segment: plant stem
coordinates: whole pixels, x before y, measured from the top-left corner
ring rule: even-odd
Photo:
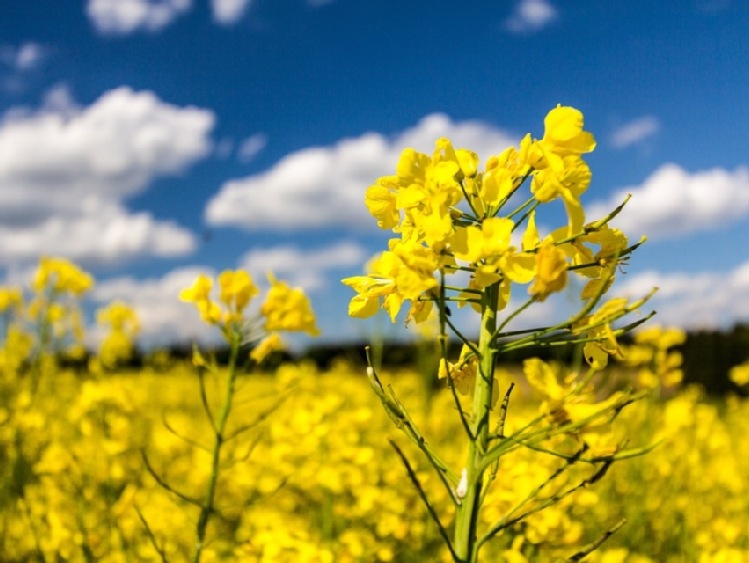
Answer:
[[[475,563],[478,559],[477,528],[483,482],[483,460],[489,441],[489,429],[492,394],[495,350],[492,343],[497,324],[496,314],[499,291],[499,282],[486,288],[482,300],[482,319],[478,345],[479,355],[479,372],[476,378],[470,423],[471,433],[466,466],[468,488],[460,506],[458,506],[455,527],[455,553],[461,563]]]
[[[209,521],[215,510],[215,496],[220,470],[221,451],[226,438],[225,432],[229,416],[232,409],[237,371],[236,363],[239,350],[241,344],[240,335],[232,330],[231,337],[231,348],[226,377],[223,402],[221,406],[218,418],[213,426],[214,438],[211,472],[198,519],[196,531],[196,543],[192,563],[200,562]]]

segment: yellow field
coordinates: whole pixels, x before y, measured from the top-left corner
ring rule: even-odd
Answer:
[[[189,366],[165,373],[119,374],[85,382],[66,372],[45,378],[33,398],[20,383],[5,382],[0,407],[0,559],[4,561],[188,561],[193,550],[198,509],[188,499],[201,497],[211,470],[209,422],[202,407],[196,375]],[[211,522],[202,561],[449,561],[439,536],[389,438],[403,448],[431,500],[442,514],[451,514],[451,501],[420,452],[392,426],[363,374],[342,364],[323,375],[308,366],[284,367],[274,376],[258,375],[240,378],[229,430],[252,426],[227,443],[218,485],[218,515]],[[652,453],[613,465],[606,478],[533,515],[492,541],[482,560],[532,561],[564,558],[626,518],[626,523],[588,561],[749,561],[749,402],[731,397],[720,405],[706,402],[695,391],[683,392],[664,403],[641,401],[624,410],[618,422],[636,446],[664,440]],[[450,391],[437,391],[427,406],[423,384],[415,373],[385,374],[427,438],[452,456],[446,460],[458,472],[465,445],[455,441],[462,436]],[[504,458],[482,514],[485,526],[508,513],[559,466],[557,458],[522,449]],[[508,426],[518,426],[536,414],[537,406],[518,392],[509,407]],[[529,510],[563,482],[552,481],[544,492],[518,511]],[[167,492],[147,471],[144,456],[156,475],[177,493]],[[572,482],[586,468],[574,468],[559,479]],[[208,405],[215,404],[208,379]]]

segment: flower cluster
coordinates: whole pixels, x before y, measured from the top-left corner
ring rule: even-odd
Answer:
[[[49,257],[42,257],[32,282],[32,288],[35,292],[39,293],[46,289],[59,293],[69,293],[79,297],[90,290],[94,283],[93,277],[73,263],[63,258]]]
[[[113,301],[107,307],[97,310],[97,322],[109,330],[99,348],[99,360],[102,366],[108,368],[115,367],[118,363],[131,357],[134,346],[134,340],[139,332],[140,326],[138,315],[132,307],[121,301]]]
[[[248,322],[246,311],[253,297],[259,295],[260,291],[248,272],[241,270],[227,270],[218,275],[219,297],[217,302],[211,295],[214,281],[203,273],[198,276],[191,287],[182,290],[179,297],[183,301],[193,303],[206,323],[219,326],[228,342],[240,334],[246,341]],[[271,286],[261,307],[259,313],[263,320],[262,329],[266,334],[253,350],[252,358],[259,363],[275,350],[283,349],[283,345],[278,332],[305,332],[311,336],[316,336],[320,333],[308,298],[300,288],[290,288],[285,282],[277,280],[271,273],[269,279]],[[249,334],[251,341],[257,335]]]
[[[387,249],[369,263],[367,275],[346,278],[342,282],[357,291],[349,306],[349,315],[362,318],[373,315],[382,306],[394,322],[405,301],[411,302],[407,320],[425,321],[443,289],[452,290],[448,283],[442,286],[438,278],[462,272],[471,274],[467,288],[455,288],[459,295],[446,297],[480,311],[479,294],[491,285],[500,285],[496,310],[507,308],[514,284],[526,284],[531,300],[542,301],[565,288],[571,271],[587,280],[580,294],[583,300],[597,299],[611,287],[618,266],[632,250],[624,233],[608,226],[609,217],[587,225],[580,199],[591,181],[591,173],[582,156],[595,148],[594,136],[583,128],[583,114],[575,108],[558,106],[547,114],[543,138],[534,140],[529,133],[521,140],[519,148],[511,147],[489,159],[481,172],[477,155],[468,149],[455,149],[448,139],[439,139],[432,157],[409,148],[402,152],[394,175],[379,178],[366,192],[366,205],[382,229],[390,229],[399,237],[391,239]],[[544,237],[537,232],[535,210],[541,205],[561,198],[567,214],[567,224]],[[531,187],[526,201],[507,212],[504,208],[529,178]],[[599,346],[594,352],[616,353],[614,344]],[[589,359],[605,365],[599,353]]]
[[[637,383],[643,389],[672,388],[682,382],[682,353],[673,349],[685,343],[686,335],[683,330],[674,327],[664,328],[656,325],[636,333],[634,337],[634,344],[624,347],[624,357],[626,365],[637,368]]]

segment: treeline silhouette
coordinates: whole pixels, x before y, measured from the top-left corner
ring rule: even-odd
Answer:
[[[710,395],[723,395],[730,391],[736,392],[737,388],[727,379],[730,368],[749,360],[749,324],[737,324],[727,331],[705,330],[689,332],[685,343],[676,349],[683,355],[684,384],[699,383]],[[365,341],[332,344],[328,343],[312,345],[302,352],[293,355],[286,352],[276,353],[269,359],[267,368],[272,369],[285,361],[313,361],[320,370],[329,369],[336,360],[346,360],[350,365],[364,367],[366,363],[365,348],[371,344]],[[389,368],[417,368],[425,360],[434,366],[437,356],[432,343],[395,341],[387,341],[371,347],[376,363]],[[505,366],[519,365],[527,358],[535,357],[567,363],[573,362],[576,351],[575,345],[565,346],[534,346],[506,353],[498,359]],[[187,344],[177,344],[160,349],[171,362],[190,361],[192,354],[192,346]],[[121,367],[134,370],[154,366],[151,354],[138,350],[128,363]],[[218,347],[204,353],[213,356],[219,365],[227,363],[229,353],[228,348]],[[74,361],[63,361],[64,365],[84,370],[88,360],[84,358]],[[460,342],[449,342],[449,353],[452,358],[459,356]],[[620,340],[625,344],[632,343],[628,335]]]

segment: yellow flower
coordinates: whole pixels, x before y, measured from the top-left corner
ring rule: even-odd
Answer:
[[[509,249],[511,242],[511,236],[514,225],[511,219],[492,217],[483,221],[480,227],[472,226],[458,229],[455,235],[451,240],[451,247],[457,259],[475,263],[482,259],[491,258],[499,258]]]
[[[368,266],[370,273],[366,276],[355,276],[343,279],[342,283],[351,287],[359,294],[352,299],[349,305],[349,315],[360,318],[365,318],[377,312],[381,297],[383,298],[382,307],[387,310],[393,323],[405,299],[417,302],[420,296],[439,285],[433,274],[439,268],[439,258],[428,248],[417,242],[391,239],[389,250],[372,260]]]
[[[544,120],[545,129],[543,142],[559,155],[576,154],[591,152],[596,146],[593,134],[583,131],[584,121],[582,112],[572,107],[558,105],[549,112]]]
[[[278,280],[270,273],[268,277],[271,285],[261,309],[261,313],[266,319],[264,329],[269,332],[276,331],[302,331],[312,336],[318,336],[320,332],[316,325],[315,317],[308,298],[300,288],[291,288],[284,282]]]
[[[0,313],[3,313],[13,308],[20,306],[23,301],[23,297],[21,289],[16,287],[0,287]]]
[[[94,281],[90,275],[71,262],[62,258],[42,257],[32,282],[32,288],[35,292],[39,293],[48,287],[57,292],[68,292],[78,296],[82,295],[93,287]]]
[[[734,367],[730,369],[729,376],[730,380],[734,383],[739,386],[744,386],[749,385],[749,362],[745,362],[745,363]]]
[[[191,287],[182,290],[179,296],[180,300],[193,303],[197,303],[204,300],[209,300],[209,296],[213,285],[212,279],[201,273],[196,279]]]
[[[110,326],[112,330],[127,330],[136,334],[139,330],[139,321],[138,316],[134,309],[126,303],[122,301],[116,300],[109,304],[108,306],[97,311],[97,322],[101,324],[106,324]]]
[[[222,312],[220,306],[210,299],[210,294],[213,284],[212,279],[203,274],[199,274],[191,287],[183,289],[179,295],[180,300],[189,303],[193,303],[198,310],[202,320],[209,324],[218,324],[222,319]]]
[[[248,304],[251,298],[259,294],[259,290],[253,281],[250,275],[245,271],[240,270],[234,271],[228,270],[223,272],[219,275],[220,297],[221,301],[231,310],[236,313],[241,313]]]
[[[392,229],[399,223],[400,215],[396,205],[396,201],[395,192],[397,188],[396,178],[392,177],[384,177],[377,180],[377,183],[369,187],[366,192],[365,199],[365,203],[370,213],[377,219],[378,225],[381,229]]]
[[[643,388],[652,389],[659,387],[672,387],[680,383],[682,379],[682,357],[680,353],[670,349],[684,343],[686,339],[686,334],[683,330],[676,328],[665,328],[655,325],[647,329],[639,331],[635,334],[634,345],[623,347],[624,358],[626,365],[639,368],[637,379],[639,386]]]
[[[597,402],[591,393],[576,393],[573,375],[566,376],[565,386],[559,385],[559,377],[563,374],[561,366],[553,366],[537,358],[523,361],[523,370],[529,384],[544,400],[541,408],[551,420],[560,425],[584,423],[577,430],[583,433],[600,432],[609,432],[609,419],[612,413],[606,409],[618,400],[618,396],[613,396],[604,402]]]
[[[109,332],[99,347],[99,362],[102,367],[111,368],[115,367],[118,363],[131,357],[134,347],[133,341],[140,329],[140,323],[136,312],[128,305],[121,301],[114,301],[108,306],[97,311],[97,323],[109,326]]]
[[[563,251],[553,244],[543,243],[536,254],[537,270],[534,282],[529,289],[529,293],[541,301],[545,300],[548,295],[555,292],[561,291],[566,286],[568,264]]]
[[[271,333],[258,343],[256,347],[251,351],[250,356],[257,364],[261,363],[275,351],[279,351],[284,349],[284,344],[278,333]]]

